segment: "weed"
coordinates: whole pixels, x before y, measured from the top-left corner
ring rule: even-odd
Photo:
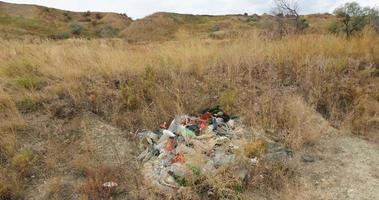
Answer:
[[[122,84],[121,83],[120,89],[121,95],[123,99],[124,106],[128,109],[129,109],[133,110],[137,108],[139,104],[138,98],[137,94],[138,96],[137,86],[134,81],[131,80],[127,82]]]
[[[149,102],[151,102],[153,98],[153,94],[154,84],[156,79],[155,77],[155,73],[153,69],[154,68],[148,67],[145,68],[144,79],[144,85],[143,90],[145,99]]]
[[[24,88],[30,90],[41,89],[39,88],[43,85],[43,81],[37,77],[33,76],[24,76],[22,77],[17,77],[15,81],[16,85],[22,88]]]
[[[0,90],[0,100],[0,120],[2,120],[1,124],[0,125],[0,133],[3,131],[10,130],[14,130],[18,128],[21,128],[24,124],[24,122],[14,102],[8,94],[2,91],[1,92],[1,87]]]
[[[236,39],[220,40],[200,40],[185,36],[181,41],[131,45],[126,45],[120,40],[79,40],[26,42],[0,39],[0,134],[0,161],[2,169],[1,183],[7,180],[9,184],[1,186],[1,196],[22,194],[23,178],[15,174],[22,171],[26,173],[35,164],[32,153],[17,150],[20,146],[33,145],[38,142],[49,141],[51,149],[59,149],[49,154],[50,158],[44,161],[50,166],[41,168],[49,178],[58,168],[66,173],[74,171],[73,175],[85,182],[76,189],[83,199],[114,197],[125,191],[104,191],[102,184],[108,181],[119,181],[123,188],[130,187],[130,192],[138,193],[142,189],[131,187],[139,170],[110,166],[88,155],[83,158],[79,168],[67,164],[72,156],[90,151],[81,135],[80,119],[89,113],[96,114],[103,120],[126,130],[123,136],[133,138],[136,130],[154,127],[178,114],[195,112],[218,102],[227,112],[240,113],[241,119],[254,127],[272,130],[274,136],[297,151],[307,145],[318,143],[318,139],[329,132],[330,124],[344,124],[348,131],[367,136],[370,141],[377,135],[378,94],[377,68],[379,51],[378,36],[366,33],[348,40],[334,35],[310,35],[287,36],[279,40],[272,40],[253,31]],[[217,175],[209,177],[198,172],[196,163],[204,162],[204,155],[192,155],[185,159],[194,164],[193,173],[183,184],[193,186],[197,193],[203,194],[209,191],[220,198],[238,198],[246,191],[238,177],[227,172],[236,168],[220,169]],[[279,191],[292,175],[291,169],[275,164],[253,171],[251,185],[258,187],[259,183]],[[164,27],[186,20],[194,20],[200,27],[209,30],[209,22],[216,19],[210,17],[203,21],[191,17],[185,18],[175,16],[169,21],[164,21],[167,15],[163,14],[162,18],[156,19],[165,25],[154,31],[155,24],[147,25],[151,29],[142,35],[135,34],[131,39],[140,40],[135,36],[148,38],[153,34],[155,39],[162,39],[162,34],[174,35],[176,29],[168,30]],[[259,156],[263,147],[259,142],[246,144],[244,148],[248,156]],[[19,127],[27,127],[28,131],[39,132],[47,134],[25,134]],[[64,191],[66,186],[57,183],[53,188]],[[82,143],[86,148],[79,150],[74,147]],[[136,33],[142,30],[131,26]],[[49,80],[48,85],[43,84],[44,80]]]
[[[278,191],[282,189],[285,185],[291,183],[291,182],[295,176],[295,169],[289,166],[284,163],[278,162],[269,162],[261,165],[253,171],[251,176],[252,178],[250,183],[250,187],[257,188],[261,190],[268,191]]]
[[[25,113],[35,112],[43,108],[43,101],[44,101],[41,96],[30,94],[25,94],[25,95],[21,100],[16,103],[17,107],[20,111],[20,112]]]
[[[220,98],[219,100],[220,104],[227,112],[231,112],[235,109],[237,101],[237,95],[238,95],[237,91],[230,89],[225,91],[220,94]]]
[[[29,173],[30,172],[33,160],[32,154],[30,151],[26,150],[22,150],[14,155],[11,162],[12,167],[13,167],[19,172],[24,175]]]
[[[86,195],[91,198],[109,198],[116,195],[121,192],[124,192],[119,190],[119,188],[115,189],[102,187],[105,182],[113,181],[119,183],[120,181],[118,172],[121,170],[113,167],[101,166],[95,166],[90,168],[85,169],[85,173],[86,181],[79,189],[79,192]]]
[[[247,157],[251,158],[255,157],[259,157],[263,152],[264,154],[265,149],[265,145],[264,141],[260,140],[255,140],[257,141],[249,142],[245,143],[243,146],[244,151]]]
[[[6,76],[14,78],[25,76],[36,76],[40,75],[39,68],[40,67],[26,59],[15,59],[5,64],[2,68],[0,72]]]
[[[24,191],[22,185],[22,183],[15,173],[6,169],[5,169],[0,166],[0,199],[22,199],[24,195]]]

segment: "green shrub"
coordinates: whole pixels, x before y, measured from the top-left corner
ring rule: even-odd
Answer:
[[[17,77],[15,81],[17,86],[24,88],[29,90],[38,89],[43,85],[43,82],[39,77],[31,75],[24,75],[26,76]]]
[[[81,25],[77,23],[74,23],[70,25],[71,33],[71,34],[76,35],[81,35],[83,31],[83,27]]]
[[[130,81],[126,82],[128,83],[124,83],[120,85],[120,90],[123,101],[124,106],[128,109],[133,110],[137,108],[139,104],[138,97],[138,93],[137,86],[134,82]]]
[[[329,32],[334,33],[335,33],[335,34],[339,32],[339,29],[336,21],[333,21],[329,26],[328,28]]]
[[[103,27],[98,30],[97,29],[97,34],[99,37],[106,38],[115,37],[117,34],[118,30],[114,28],[111,26],[107,26]]]
[[[358,32],[363,30],[365,26],[370,26],[376,29],[379,22],[379,10],[375,8],[366,7],[362,7],[356,2],[350,2],[352,3],[347,3],[340,7],[335,9],[334,13],[337,17],[338,21],[335,25],[336,27],[331,26],[330,30],[335,31],[341,32],[345,33],[347,37],[350,37],[353,33]]]

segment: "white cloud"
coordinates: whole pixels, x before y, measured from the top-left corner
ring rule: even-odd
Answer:
[[[249,13],[257,13],[261,14],[270,12],[272,4],[272,0],[7,0],[7,2],[18,3],[37,4],[66,10],[79,11],[85,11],[89,10],[94,11],[103,11],[125,13],[134,18],[140,18],[155,12],[161,11],[196,14],[231,14],[248,12]],[[302,14],[315,13],[331,12],[338,6],[350,1],[352,0],[300,0]],[[363,6],[379,6],[379,0],[357,0]]]

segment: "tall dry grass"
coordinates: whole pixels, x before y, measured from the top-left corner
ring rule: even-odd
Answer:
[[[363,135],[372,140],[378,140],[379,86],[378,72],[379,60],[379,37],[369,31],[349,40],[331,35],[311,35],[289,36],[281,40],[270,40],[253,33],[234,40],[209,40],[183,39],[175,42],[155,43],[140,45],[130,45],[121,40],[81,40],[24,42],[12,40],[0,40],[0,109],[1,130],[0,163],[2,168],[9,168],[12,160],[25,148],[25,144],[31,141],[48,140],[60,145],[59,149],[63,150],[70,147],[70,142],[66,146],[67,138],[80,141],[80,137],[65,137],[65,131],[60,135],[54,134],[55,129],[48,125],[60,126],[57,121],[69,122],[80,118],[82,113],[92,112],[119,127],[132,132],[142,128],[152,128],[180,113],[194,113],[206,107],[219,104],[229,112],[240,116],[248,124],[261,129],[270,131],[291,147],[299,150],[304,145],[311,144],[328,131],[329,125],[357,134]],[[0,177],[16,180],[21,184],[28,178],[21,175],[9,177],[1,172]],[[49,163],[54,163],[51,157],[54,153],[44,158]],[[69,165],[64,161],[56,161],[60,165]],[[34,152],[37,156],[47,149]],[[43,164],[36,162],[43,169],[47,169]],[[9,185],[2,185],[0,188],[9,188]],[[12,194],[22,194],[14,190]]]

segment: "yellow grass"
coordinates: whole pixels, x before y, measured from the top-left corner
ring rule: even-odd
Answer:
[[[189,39],[188,35],[175,42],[155,43],[139,45],[130,45],[121,40],[90,40],[38,41],[30,42],[11,40],[0,40],[0,124],[2,140],[0,144],[0,167],[9,169],[0,171],[0,177],[15,180],[19,184],[28,179],[17,169],[24,170],[28,158],[14,150],[30,142],[47,141],[62,154],[71,147],[80,142],[80,137],[66,137],[67,132],[54,133],[65,123],[81,117],[82,113],[93,112],[108,122],[123,129],[134,132],[138,129],[157,127],[161,122],[170,120],[177,113],[195,113],[203,108],[217,104],[223,105],[230,113],[241,116],[245,123],[261,129],[272,129],[281,140],[295,149],[316,142],[319,137],[328,132],[329,123],[338,128],[345,128],[350,132],[363,135],[373,140],[377,140],[379,85],[378,75],[379,57],[379,37],[368,31],[360,36],[348,40],[332,35],[311,35],[289,36],[281,40],[270,40],[256,33],[251,33],[234,40],[211,40]],[[39,163],[40,170],[54,171],[54,166],[69,166],[70,161],[50,158],[56,154],[48,153]],[[0,191],[0,196],[15,192],[14,196],[21,195],[20,188],[10,190],[8,185],[4,185]],[[91,170],[95,183],[100,182],[103,171]],[[80,191],[93,193],[96,188],[91,186],[92,181]],[[18,176],[9,177],[4,174],[10,171]],[[46,116],[50,121],[36,121]],[[71,153],[83,154],[71,148]],[[135,180],[129,180],[128,184],[134,184]],[[51,163],[46,167],[42,163]],[[17,167],[11,168],[10,163]]]

